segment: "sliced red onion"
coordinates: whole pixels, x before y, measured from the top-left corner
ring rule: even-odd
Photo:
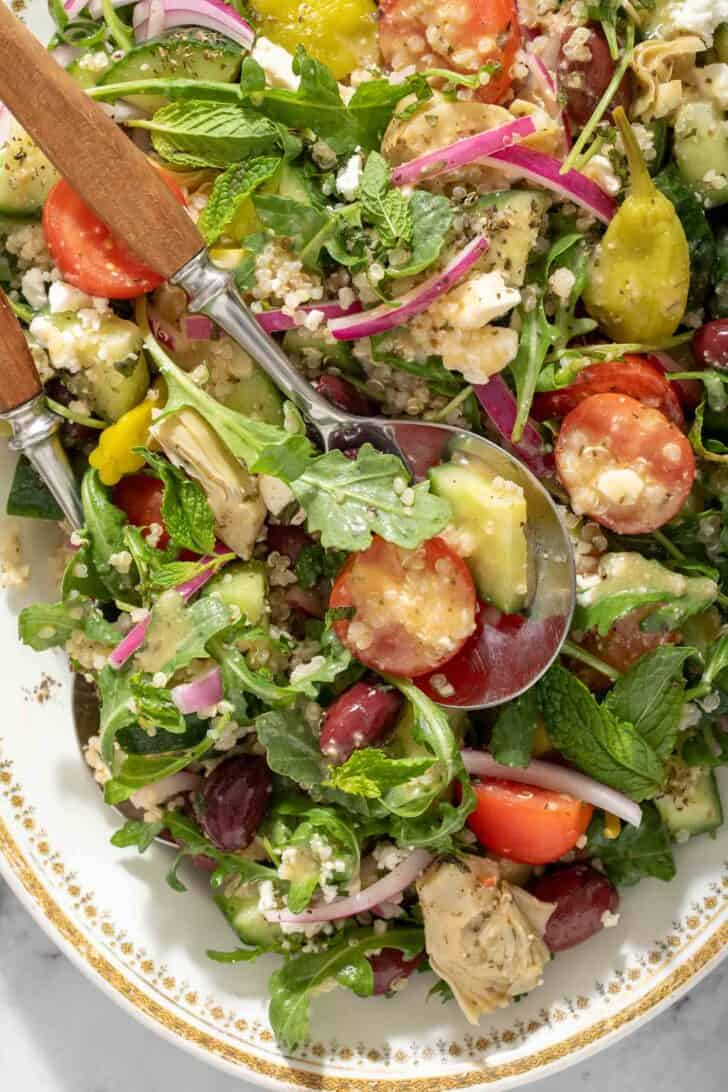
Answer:
[[[187,715],[200,712],[211,708],[223,699],[222,677],[219,668],[215,667],[203,675],[188,683],[178,685],[171,690],[172,699],[179,710],[183,715]]]
[[[501,375],[493,375],[487,384],[474,385],[473,389],[481,405],[508,448],[528,466],[539,479],[553,473],[555,468],[555,460],[553,454],[544,450],[544,443],[539,430],[535,423],[529,418],[526,423],[521,439],[514,443],[511,437],[517,414],[517,405],[515,397]]]
[[[161,317],[157,311],[151,307],[148,307],[148,319],[151,331],[157,341],[161,344],[163,348],[173,351],[187,347],[182,342],[182,334],[180,329]]]
[[[83,9],[86,3],[86,0],[64,0],[63,9],[66,15],[69,19],[73,19],[77,17]]]
[[[185,771],[181,771],[139,788],[130,798],[130,803],[141,810],[146,811],[181,793],[194,791],[199,788],[203,780],[200,775]]]
[[[353,916],[370,910],[380,904],[393,901],[399,893],[412,884],[433,859],[433,855],[424,849],[415,849],[408,858],[392,870],[389,874],[357,894],[334,900],[328,903],[320,903],[299,914],[294,914],[287,910],[269,911],[265,913],[266,920],[289,924],[312,924],[336,920]]]
[[[263,329],[268,333],[282,332],[300,325],[292,316],[282,310],[275,310],[258,312],[255,317]],[[296,314],[300,313],[307,314],[314,311],[321,311],[327,320],[362,312],[362,304],[358,300],[346,308],[335,302],[331,301],[297,307]]]
[[[640,806],[625,795],[574,770],[552,763],[536,760],[531,761],[527,767],[512,767],[499,764],[489,753],[466,749],[461,752],[465,768],[469,774],[481,777],[504,779],[567,794],[611,813],[635,827],[640,827],[642,815]]]
[[[102,102],[98,104],[109,117],[115,122],[120,125],[125,125],[128,121],[149,116],[149,111],[145,111],[133,104],[122,100],[111,103]]]
[[[561,162],[554,157],[524,147],[512,146],[487,157],[491,162],[495,161],[507,172],[536,182],[578,205],[606,224],[610,222],[616,211],[617,205],[599,186],[584,174],[573,169],[561,174]]]
[[[144,640],[151,618],[149,611],[126,635],[120,643],[114,648],[109,657],[109,664],[114,668],[121,668],[141,646]],[[191,579],[180,584],[175,589],[186,602],[210,579],[214,570],[210,567],[203,570]],[[215,555],[230,553],[229,548],[223,544],[218,542],[215,547]],[[200,559],[201,565],[213,561],[212,557],[207,556]]]
[[[219,0],[141,0],[134,9],[133,24],[137,41],[142,41],[157,36],[161,31],[180,26],[199,26],[219,32],[246,49],[252,49],[255,37],[253,29],[233,8]]]
[[[351,340],[375,335],[404,324],[410,319],[426,310],[432,303],[461,279],[487,250],[490,244],[486,237],[478,236],[467,245],[449,264],[445,269],[429,278],[394,301],[380,305],[353,318],[345,317],[334,319],[328,323],[329,330],[337,340]]]
[[[84,51],[68,44],[63,43],[57,46],[50,51],[54,59],[61,67],[66,68]]]
[[[499,151],[535,132],[536,126],[532,117],[526,116],[484,132],[461,139],[447,146],[418,157],[397,167],[392,173],[391,179],[393,186],[415,185],[424,178],[428,179],[447,172]]]
[[[189,341],[206,341],[211,339],[213,335],[213,323],[206,315],[185,315],[182,319],[181,325],[184,334]]]

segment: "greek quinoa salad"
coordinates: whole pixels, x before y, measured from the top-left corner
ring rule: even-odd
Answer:
[[[530,607],[528,512],[522,487],[463,457],[413,480],[399,458],[372,449],[320,454],[297,412],[241,349],[114,239],[5,110],[0,122],[0,280],[21,322],[81,487],[85,527],[66,537],[58,601],[22,610],[19,639],[37,651],[59,647],[98,694],[101,723],[85,754],[108,804],[136,809],[111,842],[143,852],[159,836],[179,849],[167,882],[182,892],[181,859],[208,872],[211,894],[237,939],[208,957],[232,965],[273,953],[269,1020],[284,1049],[306,1040],[312,997],[338,984],[362,998],[401,990],[412,974],[429,972],[435,997],[458,1005],[472,1024],[539,986],[553,957],[618,922],[620,896],[644,877],[672,880],[684,841],[712,835],[723,823],[715,770],[728,762],[728,389],[728,4],[723,0],[352,0],[89,0],[53,0],[53,55],[149,156],[261,323],[321,394],[345,411],[451,424],[498,441],[530,468],[558,502],[577,559],[577,608],[559,659],[514,701],[471,713],[459,707],[492,666],[479,652],[488,637],[516,636],[507,668],[515,694],[534,676],[518,636]],[[16,533],[19,518],[61,520],[54,500],[21,457],[10,490],[1,582],[8,587],[28,580]]]

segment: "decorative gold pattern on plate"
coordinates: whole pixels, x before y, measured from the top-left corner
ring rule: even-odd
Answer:
[[[487,1055],[499,1046],[514,1047],[540,1029],[563,1023],[592,1007],[590,998],[565,999],[528,1022],[519,1021],[505,1031],[466,1035],[461,1042],[439,1042],[435,1045],[391,1051],[386,1044],[379,1049],[358,1042],[355,1046],[312,1042],[294,1060],[268,1061],[218,1037],[217,1031],[254,1038],[262,1051],[275,1045],[270,1028],[257,1021],[249,1022],[193,988],[164,965],[158,965],[97,907],[93,894],[85,890],[52,849],[46,832],[38,829],[34,812],[12,774],[12,762],[3,759],[0,739],[0,795],[9,802],[14,820],[38,857],[35,862],[70,899],[72,911],[84,930],[93,929],[112,953],[162,999],[149,994],[112,963],[55,900],[17,844],[5,823],[0,818],[0,854],[49,923],[87,965],[135,1008],[183,1040],[219,1058],[263,1076],[301,1087],[345,1092],[431,1092],[489,1084],[518,1076],[560,1061],[650,1013],[728,949],[728,922],[723,923],[696,952],[679,964],[663,981],[639,1000],[567,1038],[527,1056],[502,1063],[488,1060]],[[710,884],[710,893],[692,904],[683,922],[673,922],[673,931],[633,965],[596,984],[596,995],[604,1002],[634,989],[636,983],[654,976],[715,924],[728,905],[728,861],[720,881]],[[362,1077],[329,1075],[296,1064],[351,1066],[356,1070],[364,1059],[381,1065],[424,1064],[433,1059],[471,1063],[475,1069],[421,1078]],[[207,1023],[210,1031],[191,1024],[184,1016]],[[166,1006],[175,1006],[183,1016]]]

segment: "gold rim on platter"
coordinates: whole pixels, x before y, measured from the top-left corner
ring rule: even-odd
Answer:
[[[649,1015],[674,994],[685,987],[713,961],[717,961],[728,953],[728,922],[722,924],[701,947],[640,1000],[629,1005],[613,1016],[599,1020],[587,1029],[526,1057],[468,1072],[420,1078],[362,1078],[329,1076],[313,1070],[297,1068],[295,1062],[287,1065],[266,1061],[190,1024],[185,1018],[175,1015],[141,989],[108,960],[53,899],[31,867],[4,822],[0,818],[0,853],[16,880],[32,900],[41,915],[74,952],[78,960],[97,975],[133,1008],[174,1036],[221,1060],[272,1080],[284,1081],[299,1087],[338,1092],[361,1090],[381,1092],[436,1092],[493,1083],[522,1075],[566,1059],[634,1021]]]

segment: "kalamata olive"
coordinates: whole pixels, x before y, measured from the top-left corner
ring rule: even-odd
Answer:
[[[406,960],[400,950],[391,948],[384,948],[379,952],[368,957],[374,973],[374,995],[382,995],[390,992],[397,983],[408,977],[416,968],[422,958],[421,954],[410,960]]]
[[[693,337],[692,344],[692,351],[696,364],[700,367],[707,368],[728,369],[728,319],[711,321],[705,324],[697,330]]]
[[[559,87],[565,96],[569,118],[577,126],[583,126],[589,119],[613,76],[615,63],[611,56],[608,44],[601,30],[593,26],[576,28],[572,26],[563,33],[557,72]],[[611,102],[610,109],[620,105],[626,108],[631,98],[629,78],[626,74]],[[590,34],[583,42],[578,40],[586,30]],[[577,41],[573,40],[576,31]]]
[[[308,617],[323,618],[325,611],[325,603],[323,595],[317,588],[306,589],[295,583],[285,589],[285,599],[290,608],[300,612]]]
[[[305,546],[313,544],[314,541],[302,527],[288,524],[269,525],[267,533],[267,544],[271,552],[275,551],[289,558],[291,564],[295,565],[301,552]]]
[[[368,398],[354,387],[351,383],[339,376],[325,374],[317,378],[313,385],[318,392],[336,407],[345,412],[365,416],[371,415],[374,411],[372,404]]]
[[[537,879],[528,886],[533,895],[542,901],[557,904],[546,926],[544,941],[552,952],[561,951],[581,943],[600,931],[604,925],[603,916],[607,913],[615,913],[619,905],[619,896],[615,888],[605,875],[585,863],[578,863],[560,868]]]
[[[322,753],[336,764],[344,763],[356,749],[372,745],[379,741],[393,728],[399,714],[402,703],[401,695],[397,691],[386,689],[380,685],[360,681],[341,694],[326,711],[320,738],[320,746]]]
[[[196,804],[197,816],[204,833],[217,848],[226,852],[232,852],[246,848],[252,841],[265,813],[272,786],[271,774],[264,759],[256,755],[243,755],[230,758],[221,763],[204,782]]]

